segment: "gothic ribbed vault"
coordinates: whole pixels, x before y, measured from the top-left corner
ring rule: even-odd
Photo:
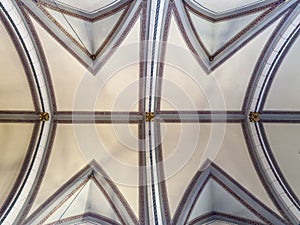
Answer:
[[[0,0],[0,154],[0,224],[120,224],[133,225],[170,224],[174,225],[219,224],[296,224],[300,223],[300,155],[299,140],[300,128],[299,73],[297,65],[300,54],[300,0],[268,0],[104,0]]]

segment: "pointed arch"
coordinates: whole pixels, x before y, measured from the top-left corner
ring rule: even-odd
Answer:
[[[239,184],[214,163],[206,162],[206,168],[201,171],[199,170],[193,178],[185,192],[175,213],[172,223],[174,225],[180,225],[188,223],[191,214],[196,204],[197,200],[210,180],[212,180],[217,183],[248,210],[252,214],[256,216],[258,220],[260,220],[268,224],[281,224],[283,225],[287,223],[280,217],[256,198],[248,191]],[[195,220],[197,220],[205,215],[199,215],[199,218]],[[214,209],[209,213],[215,213]]]
[[[97,162],[93,160],[65,183],[29,216],[24,222],[24,224],[44,224],[55,213],[62,208],[67,201],[86,185],[88,181],[93,181],[105,197],[111,208],[116,216],[120,221],[123,224],[133,225],[138,223],[138,220],[130,207],[120,192],[117,187]],[[119,224],[119,222],[109,220],[112,221],[112,224]],[[83,214],[89,212],[83,212]],[[106,218],[105,216],[102,218]],[[66,218],[63,220],[67,220]]]

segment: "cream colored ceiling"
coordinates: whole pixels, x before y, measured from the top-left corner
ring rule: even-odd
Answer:
[[[59,125],[57,130],[56,137],[54,141],[51,156],[49,159],[48,169],[47,169],[45,174],[45,178],[41,185],[40,191],[39,191],[36,199],[31,210],[32,211],[36,210],[42,203],[56,191],[58,190],[61,185],[71,178],[71,177],[88,163],[82,155],[77,146],[75,138],[73,131],[73,127],[68,125]]]
[[[162,140],[163,156],[166,161],[164,167],[166,175],[166,184],[168,195],[171,216],[173,216],[184,193],[190,182],[197,171],[199,170],[201,161],[205,150],[209,141],[209,137],[212,129],[210,124],[165,124],[165,131],[165,135]]]
[[[74,95],[81,80],[85,74],[90,75],[82,65],[67,51],[63,48],[43,29],[36,23],[34,19],[32,19],[33,23],[38,34],[45,52],[45,58],[46,56],[48,66],[50,71],[57,103],[58,110],[71,110],[73,106]]]
[[[218,68],[212,72],[209,76],[201,69],[200,65],[196,62],[195,57],[191,52],[186,50],[187,46],[173,18],[172,17],[170,27],[169,43],[166,54],[166,65],[164,69],[162,95],[163,102],[161,108],[164,110],[176,109],[177,110],[241,110],[244,99],[246,90],[257,60],[261,52],[256,49],[262,49],[280,20],[277,21],[244,47],[236,53]],[[239,30],[239,26],[235,29]]]
[[[116,124],[114,125],[105,124],[101,125],[58,125],[49,163],[46,173],[36,200],[31,211],[35,210],[48,198],[73,176],[80,170],[94,159],[98,162],[111,179],[118,187],[121,192],[127,200],[134,211],[138,216],[138,201],[136,201],[138,194],[138,156],[136,138],[137,140],[137,125]],[[118,166],[118,170],[114,169]]]
[[[0,141],[1,145],[0,172],[0,204],[2,205],[10,191],[19,173],[29,147],[30,142],[33,130],[33,124],[24,124],[0,123]]]
[[[260,181],[258,176],[252,163],[249,155],[245,141],[243,139],[243,134],[240,125],[230,124],[226,126],[226,130],[223,142],[219,152],[214,161],[216,164],[222,168],[228,173],[244,187],[252,193],[253,193],[265,204],[273,210],[277,212],[276,208],[272,202]]]
[[[266,100],[265,109],[276,110],[299,111],[300,107],[300,101],[296,96],[298,95],[300,88],[299,90],[300,81],[298,64],[296,59],[299,57],[300,49],[300,40],[298,37],[296,41],[293,46],[293,47],[287,54],[286,58],[282,64],[279,68],[272,85],[268,96]]]
[[[105,110],[112,111],[137,111],[139,65],[138,62],[138,44],[140,22],[138,20],[132,30],[122,44],[122,47],[114,53],[114,56],[109,59],[105,67],[94,76],[83,66],[66,50],[55,40],[33,19],[32,19],[44,48],[54,87],[58,110],[70,110],[101,111]],[[92,99],[91,108],[76,109],[74,105],[74,101],[85,101],[89,98]],[[124,56],[123,52],[127,53],[127,48],[130,48],[132,60],[128,63],[121,64],[121,68],[115,66],[121,63]]]
[[[264,125],[269,142],[271,148],[275,158],[285,177],[297,196],[300,197],[300,180],[296,177],[299,177],[298,166],[299,168],[300,152],[298,136],[300,131],[300,126],[297,124],[274,124],[270,123]]]
[[[58,111],[84,110],[89,111],[138,111],[139,77],[139,56],[141,19],[139,18],[120,47],[107,62],[103,69],[94,76],[35,20],[31,17],[45,55],[53,85]],[[172,14],[163,77],[161,110],[241,110],[250,79],[263,48],[279,23],[281,18],[259,34],[209,75],[206,74],[188,48]],[[261,182],[253,164],[245,141],[241,124],[184,123],[161,123],[162,152],[165,162],[164,166],[168,201],[172,218],[182,197],[193,177],[207,158],[220,167],[247,190],[276,213],[280,214]],[[79,124],[58,124],[51,153],[44,178],[29,214],[33,212],[76,173],[94,159],[99,163],[121,192],[137,217],[139,216],[138,189],[139,168],[138,145],[138,124],[99,124],[95,125]],[[1,70],[0,85],[0,110],[34,110],[30,91],[25,72],[16,50],[4,27],[0,23],[0,66]],[[1,160],[0,179],[0,204],[4,201],[14,182],[25,156],[33,128],[33,124],[0,123]],[[299,129],[298,125],[288,124],[265,124],[266,133],[276,160],[289,184],[299,198],[300,185],[298,172],[300,163],[298,141]],[[299,110],[299,80],[297,65],[300,44],[298,39],[282,64],[273,82],[266,103],[266,110]],[[200,36],[209,41],[210,37],[219,36],[215,40],[220,46],[258,15],[253,14],[249,16],[216,25],[206,21],[198,22],[205,25],[205,29],[197,25],[196,30]],[[247,5],[256,1],[246,1],[234,0],[230,3],[223,1],[196,1],[216,13]],[[82,2],[67,0],[60,2],[85,11],[91,12],[117,1],[86,1]],[[75,107],[74,102],[78,101],[78,94],[85,93],[79,101],[92,101],[89,108],[82,109],[80,105]],[[90,192],[97,192],[90,185],[81,199],[88,202]],[[212,52],[218,48],[206,42]],[[84,35],[76,24],[73,28]],[[207,152],[207,148],[215,148],[214,151]],[[227,224],[222,222],[215,222],[209,224]],[[85,36],[86,42],[92,36]],[[192,17],[194,22],[200,19]],[[89,95],[95,99],[90,100]],[[85,82],[90,85],[84,86]]]
[[[0,83],[0,100],[1,110],[33,110],[34,108],[30,90],[26,75],[23,66],[16,49],[5,28],[1,22],[0,25],[0,38],[1,42],[0,49],[0,65],[1,70]]]
[[[277,212],[276,208],[272,202],[264,188],[260,182],[252,163],[244,140],[240,125],[226,124],[218,124],[213,126],[210,124],[165,124],[166,133],[163,142],[163,147],[164,157],[166,161],[165,167],[166,175],[166,182],[169,198],[169,203],[172,216],[173,215],[184,192],[194,176],[201,166],[200,162],[207,157],[206,151],[211,139],[218,136],[213,129],[216,129],[221,132],[225,132],[222,140],[218,143],[213,143],[216,147],[219,143],[220,147],[211,160],[228,173],[244,187],[252,193],[253,193],[265,204],[273,210]]]
[[[253,214],[249,213],[245,207],[236,199],[228,194],[218,183],[212,180],[209,180],[197,200],[196,205],[189,218],[189,222],[198,217],[198,215],[204,215],[212,211],[219,212],[223,212],[229,214],[231,214],[256,221],[260,222],[262,221]]]
[[[108,35],[113,30],[114,26],[118,20],[121,16],[124,10],[119,11],[112,15],[93,22],[88,21],[68,15],[64,15],[57,11],[52,9],[46,8],[47,12],[60,24],[65,28],[67,32],[71,34],[76,40],[79,43],[91,53],[95,53],[103,43]]]

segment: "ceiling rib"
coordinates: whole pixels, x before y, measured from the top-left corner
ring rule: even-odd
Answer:
[[[267,48],[263,51],[262,55],[253,72],[252,81],[249,85],[243,107],[246,112],[252,111],[255,112],[259,112],[263,111],[265,101],[273,80],[280,65],[283,59],[286,55],[289,49],[298,36],[300,31],[300,8],[299,1],[291,1],[291,12],[284,18],[284,22],[277,31],[276,38],[272,37],[267,45]],[[296,224],[300,222],[300,209],[299,202],[292,196],[296,196],[290,192],[290,189],[284,178],[279,175],[280,173],[275,166],[276,162],[273,162],[267,148],[267,143],[258,124],[246,122],[243,128],[246,140],[253,155],[252,157],[262,180],[276,204],[280,208],[287,219]],[[260,115],[262,121],[270,122],[274,121],[281,122],[294,122],[298,121],[299,113],[273,113],[268,111]]]
[[[300,112],[298,111],[262,111],[262,113],[260,113],[260,119],[265,123],[300,123]]]
[[[105,111],[101,112],[93,112],[79,111],[75,112],[68,111],[64,112],[56,112],[52,119],[58,123],[111,123],[137,123],[143,120],[145,118],[140,113],[136,112],[109,112]]]
[[[20,185],[16,191],[12,200],[2,214],[0,219],[0,223],[9,223],[7,224],[19,223],[26,208],[30,206],[29,201],[34,195],[34,190],[38,190],[38,178],[44,165],[45,156],[50,145],[51,133],[55,132],[55,128],[53,128],[51,120],[47,122],[42,122],[39,135],[31,161],[26,171],[24,171],[25,175]],[[52,113],[52,106],[51,97],[49,94],[49,88],[43,66],[41,62],[40,55],[34,42],[28,27],[24,22],[25,20],[18,7],[17,2],[8,0],[1,0],[0,5],[2,11],[17,35],[22,46],[23,51],[26,53],[27,58],[32,70],[33,79],[35,82],[35,87],[37,88],[42,111]]]
[[[293,38],[299,29],[300,15],[297,15],[300,9],[299,4],[298,7],[293,10],[293,12],[289,14],[284,18],[284,22],[276,32],[276,35],[270,39],[262,53],[258,62],[255,68],[252,76],[252,80],[249,85],[243,105],[244,111],[263,111],[263,106],[261,106],[261,102],[263,102],[262,93],[266,97],[264,93],[267,86],[271,86],[269,84],[270,76],[275,76],[277,70],[282,60],[295,40]]]
[[[110,205],[113,211],[123,224],[132,225],[137,224],[137,219],[132,211],[130,207],[124,199],[116,186],[105,172],[96,161],[93,160],[86,166],[71,178],[63,185],[52,195],[37,209],[27,218],[24,224],[44,224],[51,216],[53,214],[69,199],[84,185],[90,180],[92,180],[103,194]],[[57,220],[55,224],[57,224]]]
[[[59,112],[51,117],[54,121],[62,123],[88,123],[92,122],[107,123],[126,123],[131,122],[138,123],[144,120],[144,116],[139,113],[127,113],[123,112],[117,113],[112,112],[111,114],[104,112],[97,112],[92,115],[88,113],[82,112],[66,114],[63,112]],[[245,115],[241,112],[173,112],[163,111],[155,114],[155,119],[161,119],[165,122],[240,122],[245,120]],[[300,122],[300,112],[289,112],[263,111],[260,115],[261,120],[264,122]],[[34,112],[19,112],[15,111],[10,114],[6,112],[0,112],[0,122],[11,121],[24,122],[39,120],[39,115]],[[155,109],[157,98],[157,86],[155,88],[157,76],[152,80],[150,79],[149,91],[147,88],[147,93],[150,93],[148,101],[149,105],[149,112],[155,111]],[[155,123],[148,122],[144,128],[144,133],[149,131],[149,137],[148,141],[149,145],[149,151],[152,151],[151,145],[158,143],[155,136],[153,138],[152,134],[156,134]],[[160,195],[161,195],[159,186],[156,190],[156,196],[151,195],[152,200],[157,197],[159,201],[163,204]],[[51,129],[52,120],[48,123],[43,123],[47,129]],[[154,46],[151,53],[155,53],[159,47]],[[152,57],[148,66],[157,61]],[[160,179],[158,178],[151,180],[152,185]],[[159,71],[159,64],[156,62],[156,71]],[[153,73],[153,67],[150,70],[150,75],[159,73]],[[162,211],[164,206],[159,206]],[[266,82],[270,86],[272,82]],[[43,93],[46,97],[48,93],[46,89],[47,94]],[[156,148],[153,153],[157,153]],[[151,170],[149,174],[154,173]],[[166,214],[161,216],[165,218]],[[43,135],[50,136],[47,134],[41,134]],[[154,172],[158,171],[157,167]],[[4,2],[10,0],[2,0]],[[47,98],[51,102],[51,98]],[[150,201],[148,205],[152,205]],[[291,25],[294,25],[295,20]],[[265,91],[265,96],[268,94]],[[154,154],[152,157],[156,158]],[[153,88],[154,92],[150,89]],[[261,98],[265,100],[265,97]],[[152,192],[150,190],[148,194]],[[261,109],[263,107],[262,103]],[[48,139],[46,141],[48,144]]]
[[[114,28],[114,32],[109,35],[109,37],[97,52],[97,57],[96,55],[92,55],[85,49],[75,40],[73,36],[69,36],[65,33],[65,29],[61,26],[59,26],[51,21],[43,11],[44,9],[35,2],[31,1],[22,1],[26,10],[63,46],[81,63],[88,68],[91,73],[95,75],[112,55],[125,38],[139,16],[141,5],[142,0],[138,0],[133,2],[127,1],[129,5],[127,10],[126,8],[125,15],[117,23],[117,27]],[[103,14],[106,15],[107,11]]]
[[[255,2],[245,7],[241,8],[236,8],[223,12],[214,12],[204,7],[197,2],[193,0],[186,0],[185,2],[188,7],[208,16],[215,19],[216,20],[236,14],[245,13],[245,12],[253,10],[257,8],[263,8],[267,6],[269,7],[270,6],[274,3],[279,2],[279,3],[284,1],[283,0],[277,1],[279,0],[268,0]]]
[[[244,113],[239,111],[160,111],[156,116],[155,118],[164,122],[169,123],[190,123],[205,122],[216,123],[237,122],[235,123],[242,122],[245,118]]]
[[[243,130],[250,154],[253,162],[256,168],[258,174],[264,184],[266,189],[274,203],[282,212],[285,218],[293,224],[298,224],[299,222],[298,215],[299,217],[300,212],[296,205],[292,201],[293,199],[285,185],[278,175],[267,150],[265,146],[264,139],[262,138],[256,123],[252,123],[246,122],[243,126]]]
[[[93,225],[97,224],[110,225],[121,225],[121,224],[104,216],[89,212],[86,212],[86,213],[69,217],[62,219],[58,222],[59,221],[56,221],[45,225],[57,225],[58,223],[63,224],[80,224],[82,225],[86,223],[86,224]]]
[[[224,213],[216,212],[211,212],[194,219],[194,220],[188,223],[188,225],[198,225],[209,224],[216,221],[225,222],[225,224],[232,224],[237,225],[235,224],[242,225],[248,225],[250,224],[263,225],[263,224],[256,221],[250,220],[233,215],[228,214]]]
[[[215,57],[208,57],[203,48],[199,42],[196,34],[194,33],[185,10],[184,9],[184,4],[179,0],[175,0],[175,5],[174,10],[176,17],[178,23],[181,31],[191,51],[195,53],[195,57],[206,73],[209,74],[224,62],[243,46],[253,38],[264,29],[274,22],[276,20],[284,13],[288,10],[294,7],[295,1],[290,1],[286,2],[280,1],[273,2],[273,6],[266,15],[263,15],[263,18],[260,18],[260,22],[256,21],[254,26],[247,30],[246,34],[242,33],[241,34],[238,39],[231,43],[221,52]],[[243,16],[242,12],[239,16]],[[216,20],[216,17],[211,18]],[[259,10],[259,8],[256,9]]]
[[[241,111],[219,111],[164,111],[156,112],[153,119],[157,121],[168,123],[239,123],[245,121],[245,114]],[[64,124],[73,123],[81,124],[82,123],[138,123],[144,121],[145,117],[140,112],[96,111],[89,112],[87,111],[56,111],[52,117],[55,122]],[[40,116],[38,113],[31,111],[0,111],[0,122],[35,122],[40,120]],[[300,113],[297,111],[293,112],[267,111],[263,111],[260,115],[260,120],[267,122],[291,122],[300,123]]]
[[[138,144],[139,156],[139,207],[140,207],[139,214],[140,225],[149,225],[149,212],[148,207],[149,203],[148,199],[147,186],[148,182],[147,181],[146,155],[146,146],[145,142],[146,138],[146,128],[144,120],[139,123],[138,128],[138,134],[139,140]],[[140,42],[141,42],[140,49],[139,84],[139,112],[145,115],[146,105],[146,82],[145,82],[147,74],[147,40],[149,32],[147,21],[147,3],[145,0],[142,4],[141,17]]]
[[[232,178],[216,165],[210,161],[206,161],[206,166],[203,166],[204,170],[199,170],[193,178],[185,192],[184,196],[182,198],[178,208],[175,213],[173,221],[173,225],[177,225],[186,224],[192,211],[199,196],[203,190],[209,179],[212,179],[218,183],[236,199],[248,209],[255,215],[267,224],[286,224],[284,220],[263,204],[253,196],[245,189]]]
[[[146,31],[144,51],[144,56],[146,60],[144,71],[145,88],[146,100],[144,101],[145,105],[143,107],[149,115],[154,115],[157,105],[157,88],[159,76],[162,46],[162,42],[164,34],[164,24],[166,24],[167,15],[169,8],[169,1],[159,1],[147,1],[147,6],[145,26]],[[156,134],[158,124],[151,118],[146,120],[145,129],[145,158],[147,182],[148,200],[148,207],[147,207],[150,224],[155,224],[159,225],[166,224],[170,224],[170,219],[165,206],[166,202],[163,199],[162,189],[166,187],[160,184],[161,175],[160,170],[163,169],[159,166],[158,145],[159,145]]]
[[[23,122],[34,122],[39,121],[39,114],[35,113],[37,112],[29,111],[0,111],[0,122],[18,122],[22,123]]]
[[[119,1],[108,7],[102,8],[97,11],[98,12],[92,13],[88,13],[84,11],[80,11],[79,9],[75,9],[69,6],[61,4],[60,2],[49,0],[42,0],[40,3],[44,6],[45,6],[54,10],[59,11],[65,14],[78,17],[83,18],[89,21],[93,21],[97,20],[102,17],[103,17],[113,11],[117,11],[121,8],[128,4],[131,0]]]

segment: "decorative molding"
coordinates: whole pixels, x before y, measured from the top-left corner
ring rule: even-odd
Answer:
[[[49,119],[50,117],[48,112],[41,112],[39,115],[39,120],[43,122],[48,121],[49,121]]]
[[[257,112],[250,112],[249,115],[249,121],[252,122],[259,122],[260,120],[260,114]]]
[[[188,223],[187,225],[201,225],[214,221],[220,221],[232,224],[245,225],[264,225],[266,224],[262,223],[249,219],[233,215],[225,213],[217,212],[211,212],[204,215],[197,217]]]
[[[70,39],[71,42],[75,45],[85,54],[90,57],[91,57],[91,53],[80,43],[62,26],[48,11],[39,4],[37,6],[45,15],[51,22],[55,24],[62,33],[64,33],[65,36]],[[47,23],[43,23],[43,26],[45,26],[49,29],[51,29],[49,25]],[[31,8],[29,9],[27,6],[27,10],[31,10],[30,11],[33,15],[33,12],[36,16],[35,11],[34,12]]]
[[[149,222],[149,214],[148,205],[149,205],[148,201],[147,180],[147,173],[146,152],[146,145],[145,147],[146,142],[145,125],[144,121],[139,123],[138,128],[138,134],[139,140],[138,144],[139,154],[139,168],[140,166],[139,173],[139,214],[140,224],[143,225],[150,225]]]
[[[89,180],[89,178],[86,178],[69,193],[58,203],[50,212],[46,214],[46,216],[41,219],[37,224],[40,225],[46,224],[44,223],[66,202],[79,190],[83,188],[87,183]]]
[[[69,217],[47,224],[46,225],[68,224],[75,224],[85,222],[89,222],[93,224],[96,223],[96,224],[111,225],[121,225],[121,224],[111,219],[104,216],[89,212],[86,212],[86,213]]]
[[[53,31],[49,28],[48,27],[41,18],[34,13],[35,11],[28,7],[29,6],[24,5],[23,8],[25,12],[26,9],[26,14],[30,14],[46,31],[62,46],[68,51],[69,51],[71,55],[81,63],[84,67],[88,68],[91,62],[92,62],[90,58],[91,57],[89,57],[79,49],[74,48],[70,43],[74,44],[71,41],[69,42],[62,41],[60,38],[60,35],[56,32]],[[83,55],[79,54],[79,50],[81,54]],[[86,56],[87,58],[84,57]],[[88,58],[89,60],[86,59]]]
[[[60,13],[64,14],[84,20],[91,22],[95,21],[100,20],[120,11],[121,10],[125,7],[130,5],[132,1],[133,0],[130,0],[120,1],[106,8],[97,10],[97,12],[93,13],[89,13],[73,8],[70,6],[63,5],[52,1],[50,0],[37,0],[35,5],[41,5],[48,8],[56,11]]]
[[[145,112],[145,121],[148,122],[152,122],[154,119],[154,112]]]
[[[167,43],[169,36],[171,21],[173,3],[171,0],[168,5],[167,9],[164,13],[164,21],[161,25],[161,31],[162,29],[161,37],[158,39],[160,40],[158,49],[160,49],[160,54],[157,67],[158,67],[158,71],[157,82],[155,97],[155,109],[156,111],[160,111],[161,105],[161,99],[162,87],[164,71],[165,64],[165,60],[167,49],[168,48],[166,43]]]

